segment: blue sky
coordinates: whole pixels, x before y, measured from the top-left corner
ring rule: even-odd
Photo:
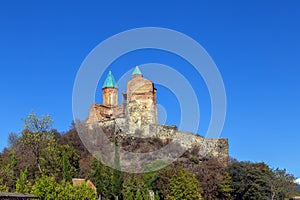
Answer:
[[[7,135],[11,132],[19,133],[22,129],[22,119],[34,110],[38,114],[49,113],[55,122],[53,127],[61,131],[67,131],[72,121],[72,90],[77,71],[88,53],[102,41],[115,34],[129,29],[149,26],[170,28],[190,36],[203,46],[215,62],[223,78],[227,95],[227,116],[222,136],[229,138],[230,155],[240,160],[264,161],[274,167],[284,168],[300,178],[299,158],[300,124],[300,36],[300,1],[295,1],[147,1],[20,1],[0,1],[0,89],[1,93],[0,104],[0,135],[0,150],[7,145]],[[147,50],[130,53],[121,57],[110,66],[117,80],[135,65],[152,62],[161,63],[172,66],[190,80],[197,92],[201,108],[201,123],[199,134],[207,129],[210,116],[209,95],[202,80],[184,60],[165,52]],[[165,106],[168,113],[167,123],[178,124],[180,113],[176,112],[178,106],[174,97],[166,88],[158,86],[159,103]],[[101,100],[102,77],[99,83],[97,101]]]

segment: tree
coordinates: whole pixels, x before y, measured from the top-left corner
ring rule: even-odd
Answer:
[[[201,187],[203,190],[203,198],[207,200],[212,200],[217,199],[222,200],[226,200],[231,198],[231,194],[232,190],[231,185],[231,178],[227,167],[215,160],[204,160],[200,162],[199,162],[188,169],[196,176],[196,178],[202,183]]]
[[[117,137],[117,130],[116,127],[112,133],[114,140],[115,147],[114,145],[114,168],[112,169],[104,165],[99,161],[94,158],[91,165],[92,171],[88,174],[87,178],[93,181],[97,188],[97,192],[102,196],[103,196],[108,199],[114,198],[117,199],[121,196],[122,187],[123,179],[123,172],[121,172],[120,163],[119,153],[119,149]],[[94,127],[96,131],[96,129],[98,127]]]
[[[14,191],[16,182],[18,176],[15,169],[19,161],[14,152],[15,151],[4,150],[3,156],[1,156],[0,161],[0,176],[1,180],[5,183],[5,186],[9,188],[10,191]]]
[[[69,161],[69,159],[66,153],[67,152],[62,152],[62,156],[63,168],[63,179],[69,182],[73,181],[72,180],[72,176],[71,167],[72,167]]]
[[[149,191],[144,181],[143,176],[142,174],[126,174],[124,178],[123,186],[122,191],[123,199],[134,200],[146,200],[150,199]]]
[[[25,149],[27,149],[33,153],[37,167],[41,175],[43,173],[42,170],[40,163],[40,159],[42,152],[46,147],[51,146],[54,142],[54,136],[52,132],[51,132],[53,121],[54,120],[51,120],[49,115],[41,116],[43,117],[39,118],[33,113],[30,113],[24,120],[22,135],[20,139],[20,143],[22,144]]]
[[[189,200],[202,199],[201,194],[202,190],[200,188],[200,182],[195,178],[193,174],[187,171],[182,168],[180,168],[177,172],[177,174],[174,174],[171,178],[169,182],[169,184],[170,194],[168,194],[166,199],[169,200],[173,200],[182,199]]]
[[[54,178],[51,178],[47,176],[43,175],[42,177],[36,179],[36,180],[32,188],[31,193],[36,195],[39,196],[40,199],[48,200],[53,199],[57,199],[57,194],[56,189],[58,188],[56,183],[54,180]]]
[[[74,187],[75,189],[74,195],[75,193],[75,195],[73,199],[75,200],[80,199],[90,200],[94,200],[98,199],[97,197],[97,193],[91,189],[91,188],[86,185],[86,183],[83,183],[82,185],[78,187]],[[68,183],[69,185],[71,184],[69,183]]]
[[[200,188],[200,183],[192,173],[179,166],[175,166],[171,165],[171,166],[161,172],[157,181],[156,184],[157,189],[161,192],[161,196],[166,199],[168,200],[183,199],[188,200],[203,199],[201,195],[202,191],[201,186]]]
[[[66,179],[70,182],[72,177],[77,177],[79,170],[79,156],[74,148],[66,144],[62,144],[58,142],[61,138],[59,133],[56,130],[50,129],[53,122],[48,116],[44,116],[37,118],[34,114],[30,114],[24,121],[24,128],[20,137],[15,134],[10,134],[10,147],[5,149],[0,155],[0,176],[12,192],[16,190],[16,181],[23,170],[24,171],[27,167],[27,177],[30,182],[33,183],[36,177],[41,176],[41,170],[42,174],[55,177],[56,181],[60,181],[64,178],[69,177]],[[46,123],[47,120],[50,123]],[[41,130],[38,132],[35,130]]]
[[[269,181],[272,176],[272,172],[270,168],[264,163],[237,162],[234,162],[230,167],[230,172],[232,179],[232,183],[234,191],[233,192],[235,199],[259,199],[266,200],[271,198],[271,193],[269,185]]]
[[[30,191],[30,185],[31,185],[29,181],[27,179],[27,174],[28,172],[27,167],[25,170],[21,172],[20,176],[17,181],[16,184],[16,192],[21,193],[29,193]]]
[[[156,170],[162,168],[162,166],[166,166],[169,164],[162,160],[157,160],[146,164],[145,169],[146,172],[142,175],[144,175],[144,179],[147,186],[149,190],[155,189],[153,187],[153,183],[155,182],[158,177],[159,173],[160,172]]]
[[[8,137],[8,142],[10,150],[11,149],[16,147],[18,143],[19,137],[19,135],[15,133],[10,133]]]
[[[95,185],[97,189],[98,194],[99,194],[107,199],[111,199],[114,195],[113,196],[112,183],[113,170],[110,168],[104,165],[99,161],[95,158],[92,161],[91,168],[92,168],[91,172],[87,175],[87,179],[91,180]]]
[[[232,179],[232,185],[234,190],[233,195],[235,199],[269,199],[276,200],[283,199],[290,196],[293,193],[295,184],[293,183],[294,177],[291,175],[286,173],[286,171],[278,169],[272,170],[269,166],[262,162],[261,163],[241,162],[233,162],[230,166],[230,172]]]
[[[112,184],[112,192],[115,197],[115,199],[118,199],[118,196],[120,196],[122,187],[123,179],[123,174],[120,170],[120,163],[119,152],[118,143],[116,137],[115,138],[115,142],[114,165],[113,173]]]
[[[4,184],[2,179],[0,177],[0,192],[8,192],[9,190],[9,188]]]
[[[71,147],[68,145],[59,145],[56,141],[53,145],[48,147],[42,151],[42,156],[41,154],[40,162],[43,167],[43,173],[46,175],[50,176],[54,176],[58,182],[59,180],[65,179],[70,182],[72,178],[73,177],[77,177],[77,176],[79,169],[79,156],[76,152],[73,147]]]
[[[137,190],[135,199],[138,200],[144,200],[145,199],[142,195],[140,190]]]
[[[79,164],[78,178],[79,177],[84,179],[91,170],[91,164],[93,156],[90,153],[85,147],[81,140],[75,127],[75,123],[73,122],[72,122],[70,130],[69,130],[65,133],[61,135],[61,139],[58,141],[60,145],[68,145],[74,149],[79,157],[80,157],[78,162]]]
[[[273,170],[274,175],[272,179],[270,180],[271,194],[272,200],[283,199],[290,196],[294,194],[296,184],[294,183],[294,179],[295,179],[293,175],[286,173],[286,170],[281,170],[277,168],[278,169]]]
[[[57,190],[56,188],[57,194],[57,199],[64,200],[76,200],[80,199],[87,200],[95,200],[97,199],[97,195],[95,191],[94,191],[89,187],[87,186],[85,182],[83,183],[79,186],[73,186],[71,183],[63,181],[61,182],[63,183],[57,184]]]
[[[231,186],[232,182],[231,176],[230,176],[229,172],[225,172],[223,178],[222,183],[219,184],[218,187],[219,192],[218,197],[219,200],[224,199],[224,200],[228,200],[232,199],[232,195],[231,195],[233,190]]]

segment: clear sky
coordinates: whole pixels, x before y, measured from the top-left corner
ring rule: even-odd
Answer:
[[[61,131],[67,131],[72,121],[72,90],[77,71],[87,54],[102,41],[115,34],[133,28],[150,26],[170,28],[181,32],[193,38],[205,48],[217,65],[224,81],[227,95],[227,116],[222,136],[229,138],[230,155],[239,160],[264,161],[273,167],[285,168],[296,177],[300,177],[299,143],[300,139],[300,14],[300,4],[299,0],[289,1],[143,1],[33,1],[29,0],[23,1],[5,0],[0,2],[0,121],[0,150],[7,145],[7,137],[10,132],[19,133],[22,129],[22,119],[34,110],[38,115],[49,113],[55,122],[53,127]],[[200,84],[197,90],[201,105],[201,123],[199,134],[207,129],[210,117],[209,98],[201,79],[184,60],[164,52],[147,50],[130,53],[115,61],[110,68],[118,80],[124,73],[138,64],[153,62],[162,63],[174,67],[190,80],[192,85]],[[165,106],[168,116],[167,123],[178,124],[180,113],[176,112],[176,102],[167,89],[158,86],[159,103]],[[101,101],[101,79],[99,83],[97,101]]]

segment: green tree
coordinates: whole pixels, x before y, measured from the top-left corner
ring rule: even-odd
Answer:
[[[155,193],[155,198],[153,199],[157,200],[160,200],[159,192],[157,190]]]
[[[16,181],[18,177],[17,173],[16,172],[16,167],[19,161],[19,160],[16,156],[14,151],[10,150],[12,151],[7,150],[5,158],[4,156],[3,156],[0,161],[1,161],[0,167],[0,174],[1,180],[5,183],[6,187],[8,187],[10,191],[14,191],[15,189]],[[2,159],[3,157],[3,161]]]
[[[200,183],[192,173],[182,168],[182,167],[171,165],[160,173],[159,178],[156,183],[156,188],[160,191],[161,195],[162,198],[170,200],[181,199],[189,200],[189,199],[193,200],[198,199],[203,199],[201,195],[202,191],[201,186],[200,188]]]
[[[69,159],[65,151],[63,152],[62,153],[63,170],[63,179],[69,182],[73,181],[72,180],[71,165],[69,161]]]
[[[29,150],[33,154],[35,159],[36,165],[41,175],[43,173],[40,162],[41,155],[43,150],[44,149],[50,146],[54,143],[54,136],[51,130],[52,129],[53,119],[52,121],[49,115],[41,116],[43,117],[39,118],[33,113],[30,113],[24,120],[22,135],[20,139],[20,143],[22,144],[24,148]]]
[[[123,179],[123,174],[120,170],[120,165],[119,150],[118,143],[116,137],[115,138],[115,144],[114,165],[113,173],[112,186],[112,192],[115,197],[115,199],[119,199],[118,198],[121,194],[122,185]]]
[[[143,200],[146,199],[142,197],[144,196],[142,195],[140,190],[138,189],[136,193],[136,195],[135,199],[138,200]]]
[[[78,177],[86,177],[87,175],[91,170],[91,166],[92,156],[88,150],[86,149],[81,140],[75,127],[75,123],[73,122],[72,122],[70,130],[69,129],[66,133],[62,134],[60,140],[58,141],[60,145],[68,145],[73,148],[76,152],[77,155],[79,155],[78,166],[78,172],[77,170]],[[71,164],[73,162],[72,160]],[[74,164],[71,165],[74,166]]]
[[[58,187],[57,183],[54,180],[54,178],[51,178],[47,176],[43,175],[42,177],[36,179],[36,180],[32,188],[31,193],[36,195],[40,197],[39,198],[44,200],[57,199],[58,194],[57,196],[56,190],[60,188]]]
[[[232,179],[233,193],[234,199],[257,199],[276,200],[283,199],[289,197],[293,193],[295,184],[293,183],[294,177],[291,175],[286,173],[286,171],[278,169],[273,170],[266,164],[262,162],[261,163],[241,162],[235,161],[230,166],[230,172]]]
[[[233,190],[231,186],[232,182],[231,176],[230,176],[229,172],[225,172],[224,174],[222,184],[221,182],[218,186],[218,190],[221,192],[218,194],[218,199],[221,200],[221,199],[228,200],[232,199],[232,195],[231,195]]]
[[[63,181],[60,183],[55,182],[54,179],[47,176],[41,176],[43,177],[37,179],[34,185],[33,185],[31,193],[36,195],[40,197],[40,199],[47,200],[59,199],[62,200],[76,200],[80,199],[85,200],[96,200],[97,198],[96,192],[95,192],[89,187],[84,183],[80,186],[74,186],[69,182]]]
[[[177,173],[173,175],[169,181],[169,188],[170,192],[167,196],[166,200],[178,200],[176,199],[189,200],[202,199],[201,194],[202,190],[200,188],[200,182],[195,178],[193,174],[181,168],[177,172]]]
[[[267,200],[271,198],[271,192],[269,182],[273,175],[271,169],[264,163],[237,162],[234,162],[230,167],[230,174],[232,178],[232,183],[234,191],[234,198],[243,200],[246,199],[256,199]]]
[[[146,200],[150,199],[149,192],[149,191],[146,185],[142,174],[126,174],[124,178],[122,193],[123,199],[130,200],[139,200],[141,199]]]
[[[22,131],[22,135],[19,139],[20,147],[21,151],[17,154],[20,156],[24,155],[26,158],[22,160],[22,165],[21,169],[24,169],[25,165],[30,171],[29,176],[32,180],[36,175],[40,176],[40,174],[51,176],[54,176],[58,181],[64,178],[68,181],[71,181],[72,177],[76,177],[78,175],[79,167],[79,156],[74,148],[66,144],[61,144],[55,139],[60,139],[59,133],[51,128],[53,122],[48,115],[42,116],[38,118],[34,113],[30,113],[28,117],[24,119],[24,130]]]
[[[79,186],[74,186],[69,182],[62,181],[62,183],[58,184],[57,185],[56,194],[57,192],[57,199],[64,200],[76,200],[80,199],[85,200],[95,200],[97,199],[97,195],[95,191],[94,191],[84,183],[83,183]]]
[[[16,192],[21,193],[28,193],[30,192],[30,188],[31,184],[30,183],[27,179],[28,169],[26,168],[25,170],[20,173],[20,177],[18,179],[16,183]]]
[[[163,167],[168,165],[169,164],[162,160],[157,160],[150,163],[147,163],[145,167],[145,171],[147,171],[144,175],[145,182],[149,190],[153,190],[153,184],[156,180],[158,177],[159,173],[160,172],[156,170],[159,169]]]
[[[113,196],[112,186],[112,182],[113,170],[110,168],[104,165],[99,161],[95,158],[93,158],[91,166],[92,170],[91,171],[87,176],[87,179],[91,180],[95,185],[97,189],[98,194],[99,194],[107,199],[111,199]]]
[[[76,150],[68,145],[61,145],[55,142],[52,146],[47,147],[43,152],[41,159],[41,163],[43,167],[44,174],[52,176],[55,176],[56,180],[62,180],[62,178],[68,180],[66,181],[71,181],[73,176],[74,177],[78,177],[77,176],[79,169],[79,156],[76,152]]]
[[[0,192],[8,192],[9,190],[9,188],[4,184],[2,179],[0,177]]]
[[[87,200],[94,200],[98,199],[97,197],[97,193],[91,189],[91,188],[86,185],[86,183],[83,183],[81,186],[77,187],[75,187],[75,196],[74,200],[80,199]]]

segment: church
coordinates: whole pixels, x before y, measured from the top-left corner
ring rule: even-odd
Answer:
[[[95,104],[91,107],[88,121],[92,122],[96,121],[103,122],[118,118],[126,118],[129,126],[140,129],[144,129],[148,126],[152,124],[157,124],[156,90],[154,87],[154,83],[149,80],[144,78],[138,66],[137,66],[132,74],[132,78],[127,84],[127,91],[123,93],[123,104],[118,106],[118,88],[112,72],[110,70],[102,87],[102,99],[103,104]]]
[[[88,125],[96,124],[102,127],[109,127],[116,123],[121,131],[120,136],[125,137],[158,138],[164,141],[174,141],[188,151],[197,147],[197,154],[200,159],[216,159],[226,164],[228,163],[228,140],[225,138],[205,138],[197,134],[189,133],[179,129],[175,126],[171,126],[158,124],[157,108],[156,101],[156,88],[154,87],[154,83],[144,77],[138,66],[133,71],[131,80],[127,84],[127,89],[122,94],[123,98],[123,102],[120,106],[118,103],[118,94],[119,92],[117,84],[111,71],[109,71],[102,87],[102,104],[94,103],[90,108],[89,115],[86,121]]]

